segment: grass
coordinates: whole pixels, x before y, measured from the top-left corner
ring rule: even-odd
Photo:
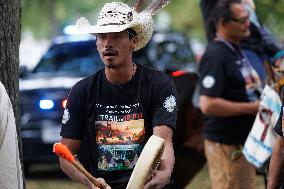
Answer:
[[[30,176],[27,179],[27,189],[86,189],[86,187],[78,183],[72,181],[68,178],[65,177],[58,169],[57,165],[54,166],[42,167],[43,166],[39,167],[37,166],[32,168],[30,172]],[[199,173],[185,189],[210,189],[210,183],[207,166],[204,166],[204,167]],[[265,189],[264,184],[263,177],[259,176],[258,176],[256,185],[256,189]]]
[[[29,168],[28,175],[26,182],[27,189],[86,189],[86,187],[81,184],[72,181],[68,178],[59,170],[59,166],[56,164],[52,165],[33,165],[33,166]]]
[[[57,180],[43,179],[40,179],[36,180],[28,180],[27,183],[27,189],[86,189],[86,187],[80,184],[78,184],[74,182],[67,180]]]
[[[210,181],[209,177],[208,168],[209,167],[205,166],[204,167],[196,176],[192,181],[185,189],[210,189]],[[264,182],[264,178],[261,176],[257,176],[256,187],[256,189],[265,189]]]

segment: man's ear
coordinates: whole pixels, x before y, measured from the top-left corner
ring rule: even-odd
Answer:
[[[220,18],[220,19],[217,24],[217,28],[221,29],[221,28],[225,29],[223,28],[227,28],[228,24],[229,23],[225,21],[224,18]]]
[[[219,25],[224,27],[224,25],[225,27],[227,23],[225,22],[224,18],[220,18],[219,22],[218,23]]]
[[[132,43],[134,47],[136,47],[138,43],[138,38],[139,37],[135,36],[131,39],[132,41]]]

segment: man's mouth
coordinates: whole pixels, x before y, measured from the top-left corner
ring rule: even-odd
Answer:
[[[113,50],[108,50],[110,51],[105,51],[103,52],[103,56],[108,57],[115,56],[119,53],[118,52]]]

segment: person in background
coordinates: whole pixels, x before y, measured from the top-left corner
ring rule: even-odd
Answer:
[[[250,35],[250,28],[249,14],[241,0],[220,0],[211,14],[214,20],[216,30],[215,37],[209,44],[201,60],[199,70],[200,76],[199,80],[200,94],[200,104],[201,110],[207,117],[204,130],[205,140],[205,153],[209,168],[209,172],[212,186],[213,189],[242,188],[246,188],[251,189],[255,188],[256,174],[254,166],[249,163],[241,153],[242,147],[252,127],[259,105],[259,98],[263,87],[259,76],[246,57],[240,46],[241,41]]]
[[[265,61],[271,62],[273,57],[279,52],[283,51],[283,46],[272,34],[261,22],[258,17],[255,11],[256,7],[253,0],[242,0],[246,8],[250,14],[250,36],[249,36],[241,41],[241,47],[252,65],[258,73],[263,83],[266,81],[266,77],[267,75],[265,69]],[[216,34],[214,20],[215,18],[210,16],[217,4],[221,0],[201,0],[200,5],[204,20],[207,37],[208,41],[214,40]]]
[[[23,189],[23,184],[22,171],[20,159],[19,154],[18,140],[15,121],[12,105],[5,89],[2,83],[0,81],[0,109],[1,107],[0,116],[0,171],[0,189]]]
[[[171,181],[171,175],[175,162],[172,140],[173,133],[176,123],[176,92],[174,84],[171,78],[163,73],[143,66],[132,60],[132,53],[142,48],[149,42],[153,32],[153,24],[152,15],[168,1],[152,1],[140,14],[142,1],[138,1],[134,9],[121,2],[106,3],[98,16],[97,26],[90,26],[85,18],[81,18],[77,25],[83,30],[93,34],[96,38],[97,49],[105,67],[93,75],[78,82],[70,91],[63,117],[61,134],[63,143],[70,149],[73,154],[78,154],[82,140],[86,137],[90,163],[90,172],[102,182],[104,188],[125,189],[133,169],[129,164],[135,160],[136,154],[140,154],[147,140],[153,134],[165,139],[165,146],[161,162],[152,179],[144,185],[144,189],[153,188],[173,188]],[[60,158],[60,165],[63,171],[72,179],[86,185],[90,188],[94,188],[91,182],[64,159]],[[116,163],[111,164],[113,158]]]

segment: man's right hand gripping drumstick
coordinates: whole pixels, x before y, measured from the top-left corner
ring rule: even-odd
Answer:
[[[74,167],[72,168],[76,168],[82,175],[71,175],[67,173],[72,179],[82,183],[88,186],[88,189],[111,189],[111,187],[105,182],[103,178],[96,178],[91,175],[75,158],[69,150],[67,146],[62,143],[55,143],[53,147],[53,152],[57,154],[60,158],[60,161],[65,161],[65,163],[71,163]],[[76,174],[76,172],[74,169],[73,174]]]

